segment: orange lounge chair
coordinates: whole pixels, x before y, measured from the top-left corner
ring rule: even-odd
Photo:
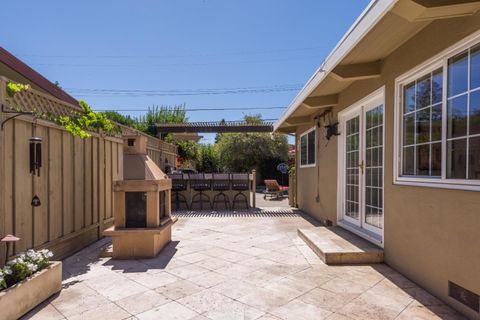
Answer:
[[[264,192],[264,197],[265,201],[269,195],[271,199],[275,197],[277,199],[281,196],[287,191],[288,191],[288,187],[284,186],[280,186],[277,180],[264,180],[265,186],[266,186],[266,190]]]

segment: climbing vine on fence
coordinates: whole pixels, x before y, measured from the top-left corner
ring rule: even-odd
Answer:
[[[50,113],[43,113],[36,110],[29,110],[35,117],[56,122],[59,125],[63,127],[74,136],[84,139],[92,137],[88,131],[102,130],[104,132],[108,134],[119,132],[120,129],[111,121],[107,117],[105,113],[99,112],[94,112],[87,103],[83,101],[79,101],[79,104],[83,112],[72,111],[69,115],[58,117]],[[9,102],[14,106],[13,99],[16,94],[20,92],[29,90],[31,86],[23,84],[8,82],[6,86],[6,90]],[[24,110],[17,106],[15,110],[20,112]]]

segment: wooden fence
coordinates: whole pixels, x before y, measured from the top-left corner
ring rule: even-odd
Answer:
[[[39,120],[35,122],[31,116],[22,116],[7,122],[0,134],[0,238],[7,234],[13,234],[21,238],[10,251],[10,256],[30,248],[50,248],[54,253],[56,258],[62,258],[82,248],[101,237],[103,230],[113,224],[113,204],[112,181],[121,177],[123,148],[121,136],[113,137],[92,132],[92,138],[83,140],[73,136],[52,122]],[[42,165],[39,176],[30,174],[29,165],[29,139],[32,135],[42,137]],[[155,156],[159,165],[163,164],[165,157],[175,158],[175,148],[170,145],[162,150],[161,141],[155,146],[151,146],[157,139],[152,138],[148,152]],[[63,110],[72,107],[61,101],[30,88],[27,95],[40,97],[55,108]],[[5,104],[5,81],[0,80],[0,103]],[[31,202],[34,195],[40,197],[41,205],[37,207],[32,207]],[[5,256],[5,244],[0,244],[0,258]],[[10,114],[0,113],[0,121],[5,120]],[[23,107],[28,108],[27,102],[23,102]]]

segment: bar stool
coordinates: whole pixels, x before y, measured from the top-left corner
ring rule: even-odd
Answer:
[[[223,202],[226,210],[230,210],[230,201],[228,195],[223,192],[224,191],[230,190],[230,174],[214,173],[212,180],[212,187],[213,191],[221,191],[213,197],[213,207],[216,211],[219,203]]]
[[[182,194],[179,193],[187,190],[187,181],[182,173],[170,173],[172,174],[168,174],[168,176],[172,181],[172,192],[174,192],[175,200],[175,210],[181,209],[180,208],[180,203],[184,203],[188,211],[189,205],[186,196]]]
[[[197,192],[197,193],[193,195],[191,204],[190,208],[192,209],[195,203],[200,203],[200,210],[203,210],[203,204],[206,203],[212,208],[211,200],[209,195],[202,192],[211,190],[211,180],[206,180],[204,173],[195,173],[193,174],[189,174],[190,186],[193,190]]]
[[[246,195],[242,193],[249,190],[249,175],[248,173],[242,174],[232,174],[232,190],[238,191],[238,193],[234,196],[233,201],[233,209],[235,209],[235,205],[238,203],[245,203],[246,207],[246,209],[249,209],[249,202]]]

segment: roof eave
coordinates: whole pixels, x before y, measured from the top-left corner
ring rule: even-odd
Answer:
[[[274,131],[277,131],[292,114],[327,76],[342,60],[368,33],[378,22],[381,18],[385,16],[395,4],[399,0],[372,0],[367,7],[357,19],[342,38],[301,90],[292,101],[284,113],[274,125]]]

